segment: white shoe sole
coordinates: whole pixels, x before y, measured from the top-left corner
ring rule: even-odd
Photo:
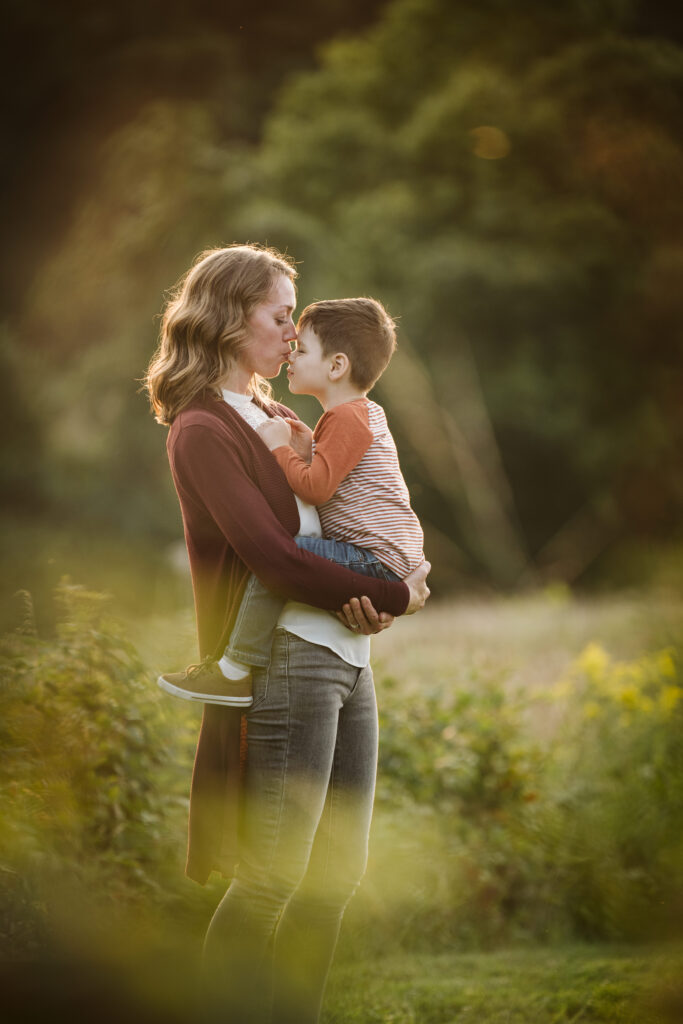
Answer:
[[[170,683],[161,675],[157,680],[158,686],[166,692],[174,696],[187,700],[205,703],[209,703],[232,707],[237,707],[246,708],[252,705],[253,701],[253,696],[243,697],[224,697],[214,694],[205,694],[190,692],[182,689]]]

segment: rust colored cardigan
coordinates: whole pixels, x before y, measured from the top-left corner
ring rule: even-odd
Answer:
[[[300,526],[296,503],[279,464],[258,435],[224,399],[208,393],[178,414],[170,429],[166,447],[180,504],[192,576],[200,656],[220,656],[232,629],[248,574],[253,571],[270,589],[281,596],[328,610],[338,609],[353,596],[368,595],[376,608],[400,616],[406,609],[409,597],[407,585],[358,575],[297,547],[293,539]],[[231,876],[236,862],[239,812],[240,738],[246,736],[241,710],[206,704],[197,747],[191,787],[187,875],[204,885],[212,869]],[[295,416],[285,406],[277,405],[267,411],[275,415]]]

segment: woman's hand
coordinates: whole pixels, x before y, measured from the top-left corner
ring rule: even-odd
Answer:
[[[410,590],[410,597],[408,605],[404,614],[413,614],[421,609],[430,595],[430,591],[426,582],[426,578],[431,568],[431,564],[426,560],[404,579]]]
[[[312,458],[312,448],[313,432],[307,425],[300,420],[291,418],[286,418],[286,422],[290,425],[291,431],[291,438],[289,444],[297,455],[305,462],[310,465]]]
[[[361,599],[353,598],[343,606],[342,611],[335,613],[339,620],[352,631],[368,635],[377,633],[391,626],[395,618],[387,612],[377,613],[369,598],[364,595]],[[426,583],[426,578],[431,568],[431,564],[426,560],[404,579],[410,591],[409,603],[404,614],[412,614],[422,608],[430,595],[430,591]]]
[[[257,428],[257,432],[268,448],[271,450],[284,445],[289,445],[291,440],[292,432],[289,422],[285,419],[280,417],[275,417],[262,424]]]
[[[353,598],[347,603],[343,605],[343,610],[335,613],[338,619],[353,632],[368,635],[377,633],[391,626],[395,617],[386,612],[378,613],[367,596],[359,598]]]

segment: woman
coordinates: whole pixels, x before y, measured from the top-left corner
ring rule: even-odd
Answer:
[[[277,376],[294,340],[295,268],[283,255],[256,246],[232,246],[201,254],[164,310],[160,346],[148,370],[147,385],[157,421],[170,425],[167,449],[182,512],[193,582],[201,657],[218,658],[230,633],[248,574],[253,572],[274,591],[289,598],[277,629],[268,666],[253,672],[253,704],[246,716],[246,764],[240,781],[240,711],[207,703],[196,754],[191,797],[188,875],[203,883],[214,867],[231,876],[236,858],[238,780],[241,803],[239,860],[231,883],[209,926],[205,946],[206,977],[220,1021],[316,1022],[343,912],[365,869],[377,754],[377,716],[369,657],[369,635],[390,625],[394,615],[418,610],[427,598],[427,564],[401,584],[361,576],[298,548],[292,536],[319,530],[316,510],[294,499],[279,465],[253,428],[269,417],[294,415],[271,399],[265,378]],[[338,621],[324,609],[340,609]]]

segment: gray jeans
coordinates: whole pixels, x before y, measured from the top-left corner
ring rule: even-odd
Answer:
[[[371,668],[354,669],[328,649],[308,642],[277,628],[268,667],[253,671],[254,703],[248,713],[248,745],[243,842],[237,871],[209,926],[205,943],[206,1019],[227,1024],[314,1024],[318,1021],[326,979],[335,948],[343,913],[365,870],[376,773],[378,733],[376,702]]]

